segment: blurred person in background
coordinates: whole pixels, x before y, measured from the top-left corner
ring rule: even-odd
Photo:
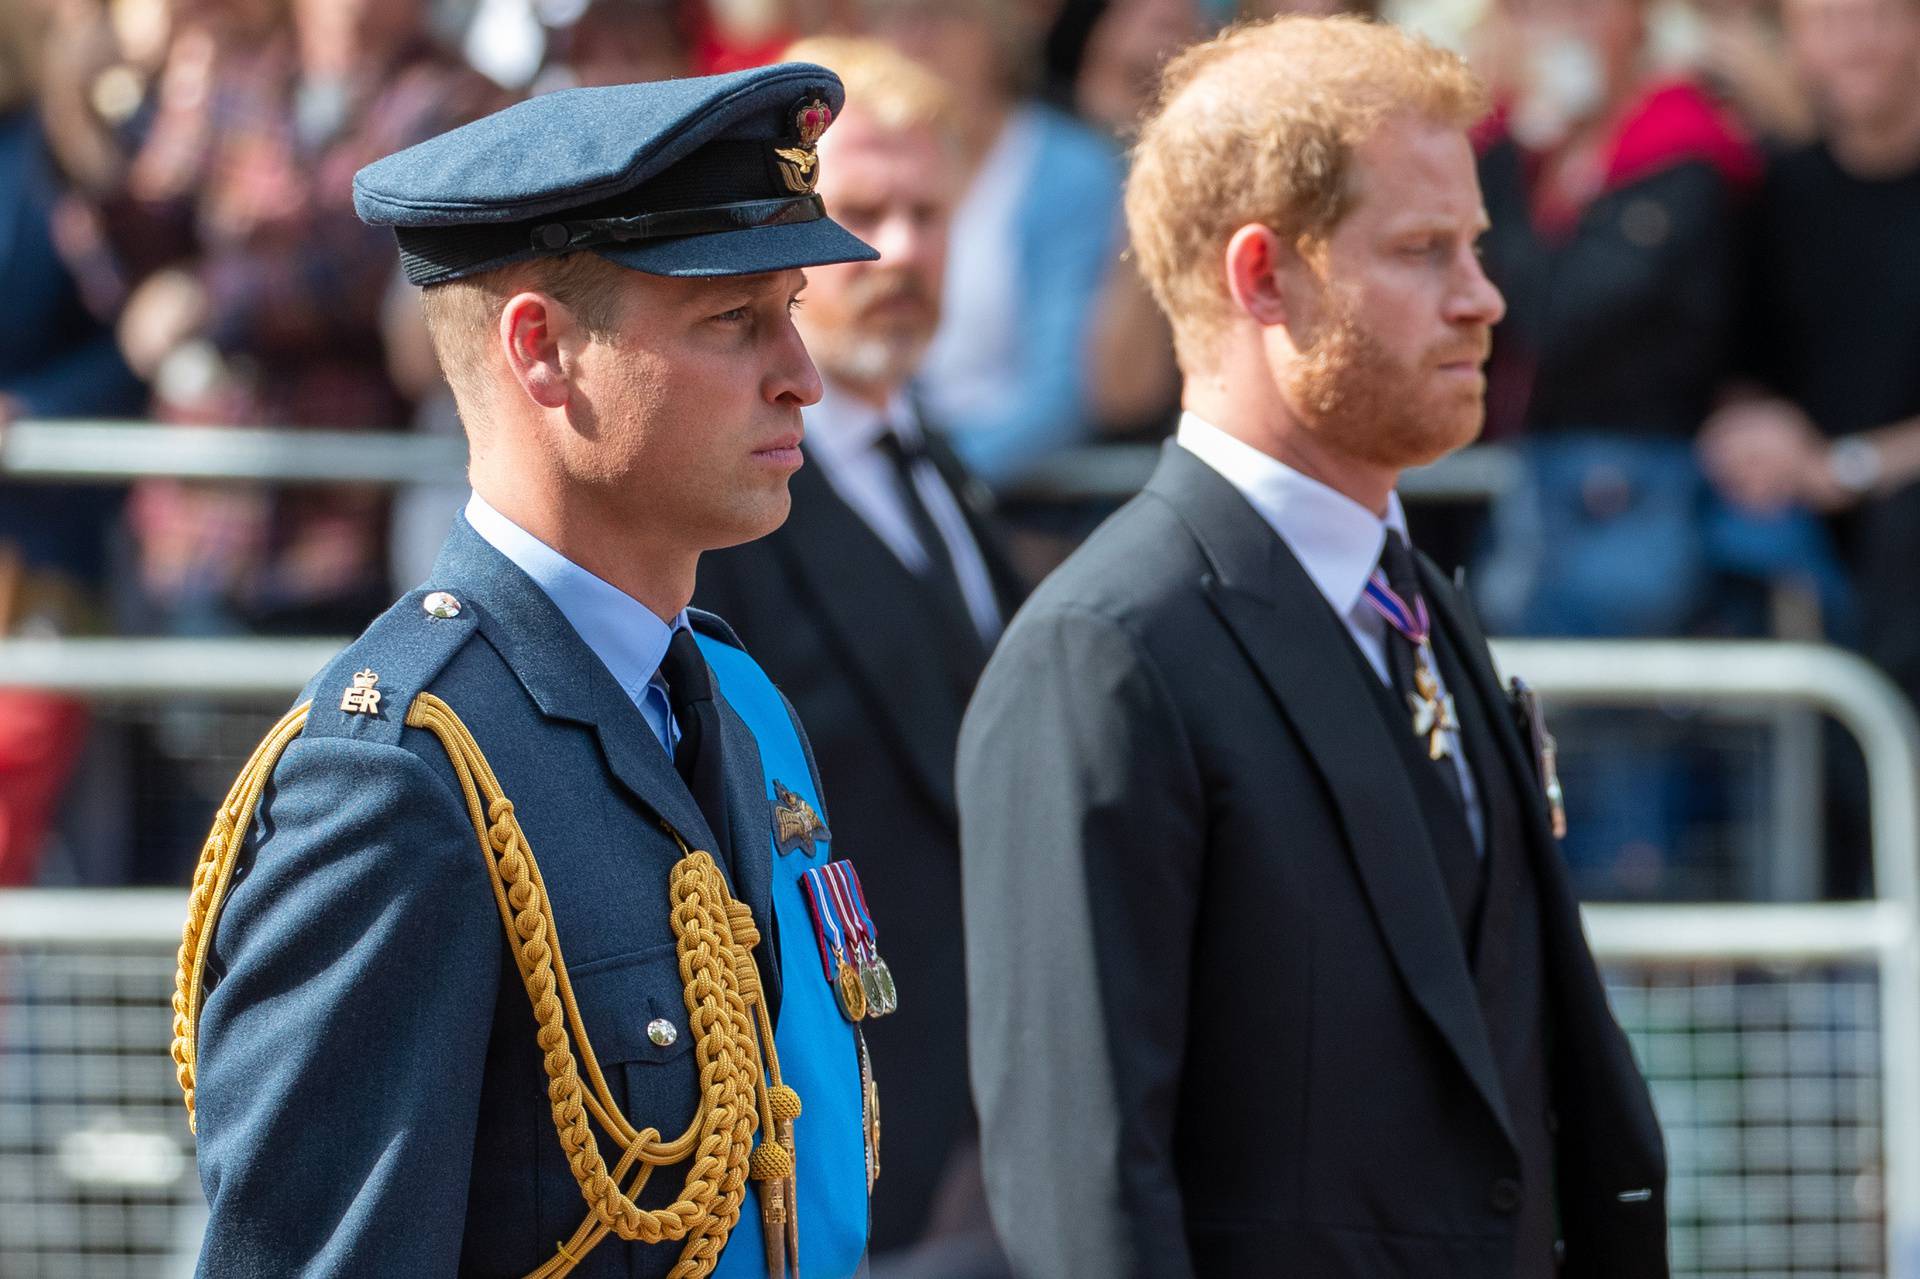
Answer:
[[[1111,140],[1029,95],[1037,57],[1038,32],[1012,0],[867,0],[869,29],[946,77],[961,101],[962,154],[955,167],[968,182],[955,213],[941,327],[916,378],[916,388],[962,458],[990,484],[1003,485],[1048,455],[1086,439],[1091,430],[1094,307],[1115,267],[1122,247],[1119,218],[1120,156]]]
[[[874,1275],[969,1276],[1004,1273],[986,1218],[967,1077],[957,818],[952,779],[960,717],[993,643],[1024,593],[1001,549],[988,496],[946,447],[908,388],[940,320],[949,223],[961,185],[964,106],[934,74],[877,40],[840,37],[802,41],[783,58],[826,65],[847,85],[847,106],[820,142],[820,193],[831,217],[878,250],[881,260],[811,268],[796,323],[823,380],[821,400],[804,411],[806,465],[790,481],[792,511],[783,527],[761,540],[703,556],[694,603],[726,618],[795,705],[808,730],[833,813],[835,847],[858,859],[876,918],[914,919],[913,929],[885,938],[885,951],[903,994],[898,1012],[868,1032],[876,1075],[889,1081],[882,1172],[873,1194]]]
[[[1776,0],[1694,0],[1678,9],[1691,33],[1682,42],[1693,47],[1681,51],[1692,63],[1705,87],[1730,108],[1752,134],[1786,144],[1810,141],[1815,125],[1812,103],[1788,49]]]
[[[1495,633],[1589,638],[1764,633],[1777,581],[1801,582],[1836,614],[1845,594],[1823,531],[1802,516],[1755,518],[1715,499],[1693,455],[1693,440],[1729,377],[1736,328],[1739,208],[1760,176],[1761,155],[1698,82],[1651,71],[1645,0],[1507,0],[1493,16],[1499,100],[1484,133],[1480,172],[1493,227],[1483,246],[1488,270],[1509,301],[1489,366],[1488,434],[1518,443],[1522,481],[1494,503],[1490,549],[1477,570],[1477,595]],[[1570,759],[1568,852],[1590,893],[1657,892],[1666,869],[1687,858],[1681,843],[1702,802],[1672,752],[1647,738],[1648,720],[1598,711],[1580,719],[1587,771]]]
[[[1920,7],[1914,0],[1786,0],[1785,15],[1795,57],[1818,108],[1819,138],[1775,155],[1755,201],[1744,280],[1744,382],[1710,421],[1700,440],[1701,457],[1721,494],[1763,516],[1794,508],[1828,514],[1860,594],[1860,643],[1911,697],[1920,698],[1920,609],[1910,588],[1920,541],[1920,234]],[[1858,892],[1866,873],[1864,859],[1831,864],[1829,889]]]
[[[1119,147],[1129,144],[1166,60],[1214,25],[1197,0],[1065,0],[1048,31],[1043,48],[1046,99],[1108,135]],[[1090,343],[1089,414],[1095,433],[1105,438],[1156,438],[1169,432],[1178,411],[1178,372],[1173,356],[1171,333],[1130,257],[1112,266],[1094,307]]]
[[[178,423],[351,428],[390,427],[405,420],[405,406],[384,369],[377,319],[392,267],[384,235],[359,223],[350,208],[350,176],[362,163],[483,112],[497,101],[497,90],[426,39],[422,0],[294,0],[284,14],[269,0],[222,0],[222,4],[175,10],[191,20],[174,30],[148,127],[117,196],[103,200],[101,222],[128,291],[119,322],[120,345],[135,368],[155,381],[154,415]],[[140,576],[135,625],[180,633],[357,631],[386,599],[381,495],[366,491],[286,489],[273,496],[257,489],[155,480],[137,485],[130,509]]]
[[[679,78],[695,73],[686,12],[676,0],[590,0],[572,22],[552,34],[547,51],[563,85],[590,87]]]
[[[0,351],[0,446],[13,420],[127,416],[138,412],[145,392],[121,358],[108,325],[88,307],[58,245],[57,224],[68,199],[69,180],[52,152],[37,98],[50,23],[41,0],[0,0],[0,277],[7,285],[11,335]],[[0,482],[0,637],[69,635],[95,629],[102,621],[109,538],[122,498],[119,489]],[[33,883],[48,832],[85,741],[88,716],[83,702],[33,690],[0,688],[0,887]]]

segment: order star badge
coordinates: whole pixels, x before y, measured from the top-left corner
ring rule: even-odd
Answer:
[[[776,796],[773,808],[776,847],[781,854],[789,854],[798,849],[804,849],[808,857],[814,856],[816,841],[830,839],[830,833],[810,804],[776,779],[774,785]]]

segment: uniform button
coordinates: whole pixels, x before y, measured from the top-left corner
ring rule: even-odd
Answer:
[[[647,1027],[648,1038],[656,1045],[663,1047],[672,1045],[677,1039],[677,1029],[670,1020],[659,1018],[651,1021]]]
[[[1518,1210],[1522,1199],[1521,1186],[1516,1180],[1509,1178],[1498,1178],[1491,1183],[1489,1194],[1490,1204],[1497,1212],[1512,1213]]]
[[[1566,1255],[1566,1245],[1564,1239],[1556,1239],[1553,1246],[1553,1253],[1554,1263],[1556,1267],[1564,1266]]]
[[[446,592],[434,592],[423,599],[423,610],[430,616],[440,619],[450,619],[459,615],[462,606],[456,597]]]

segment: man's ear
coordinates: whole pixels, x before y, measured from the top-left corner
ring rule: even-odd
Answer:
[[[1289,273],[1285,268],[1298,264],[1299,253],[1270,227],[1255,223],[1241,226],[1230,238],[1224,254],[1224,266],[1229,295],[1236,307],[1262,326],[1286,326],[1290,319],[1288,291],[1283,281]]]
[[[563,409],[570,400],[574,353],[581,333],[570,310],[547,294],[534,291],[517,293],[507,300],[500,313],[498,336],[508,368],[528,398],[544,409]]]

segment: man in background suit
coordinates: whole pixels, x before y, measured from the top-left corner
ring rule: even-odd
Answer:
[[[795,45],[792,56],[820,60],[860,86],[851,107],[823,140],[821,194],[838,221],[873,241],[883,257],[856,270],[811,269],[796,321],[823,377],[824,397],[804,413],[806,465],[792,479],[793,513],[775,536],[702,558],[695,602],[725,615],[804,716],[833,813],[834,848],[857,860],[876,919],[909,917],[889,903],[910,903],[915,924],[879,938],[899,988],[899,1011],[866,1029],[877,1077],[885,1079],[882,1175],[874,1189],[875,1260],[940,1229],[942,1187],[973,1184],[974,1220],[983,1228],[967,1088],[957,824],[951,778],[961,713],[1020,588],[997,543],[986,496],[918,415],[906,388],[938,322],[949,215],[962,179],[953,100],[935,75],[878,42],[822,38]]]
[[[1307,1279],[1643,1279],[1665,1275],[1664,1154],[1646,1089],[1607,1005],[1555,844],[1540,766],[1462,597],[1407,545],[1397,475],[1468,443],[1481,428],[1488,335],[1505,308],[1474,252],[1486,222],[1466,130],[1485,113],[1485,93],[1463,62],[1401,31],[1352,19],[1285,18],[1236,30],[1174,59],[1136,149],[1127,205],[1136,254],[1176,336],[1187,414],[1149,486],[1045,582],[1009,629],[966,716],[959,757],[974,1076],[992,1216],[1019,1272],[1053,1279],[1281,1274]]]

